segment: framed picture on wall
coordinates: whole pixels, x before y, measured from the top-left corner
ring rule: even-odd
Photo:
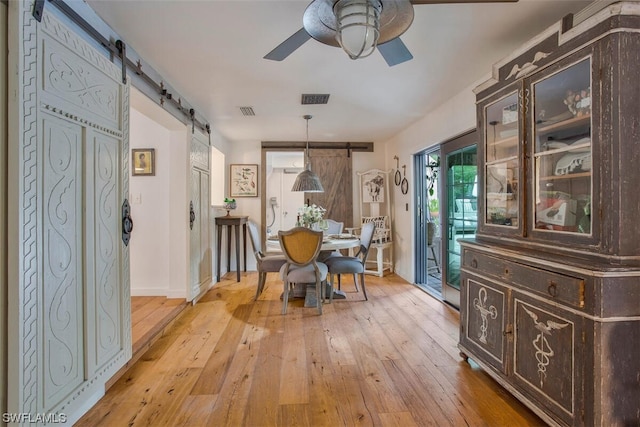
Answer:
[[[132,175],[137,176],[155,176],[155,149],[146,148],[144,149],[132,149]]]
[[[258,164],[232,164],[230,167],[230,197],[258,197]]]
[[[381,172],[371,172],[362,176],[362,201],[366,203],[385,203],[385,193],[384,191],[385,185],[384,181],[385,177]]]

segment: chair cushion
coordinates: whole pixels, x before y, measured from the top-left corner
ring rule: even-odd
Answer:
[[[331,257],[325,261],[327,265],[330,273],[335,274],[355,274],[364,272],[364,267],[361,260],[357,257],[341,256],[339,257]]]
[[[274,255],[272,256],[267,256],[262,258],[260,266],[260,271],[267,272],[279,272],[282,265],[286,263],[286,258],[282,255]]]
[[[315,271],[312,265],[308,265],[304,267],[296,267],[292,265],[289,270],[288,274],[287,281],[291,283],[315,283],[316,281]],[[327,265],[318,261],[317,263],[320,274],[320,281],[326,280],[328,269]],[[281,267],[280,272],[280,276],[282,280],[285,280],[284,275],[286,264]]]

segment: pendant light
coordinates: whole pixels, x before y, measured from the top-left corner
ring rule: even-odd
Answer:
[[[306,115],[302,117],[306,120],[306,138],[305,161],[305,170],[297,176],[292,188],[291,191],[296,192],[325,192],[318,176],[311,171],[311,166],[309,160],[309,120],[313,117],[310,115]]]

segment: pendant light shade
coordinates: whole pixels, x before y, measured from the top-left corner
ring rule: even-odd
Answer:
[[[305,161],[305,170],[298,175],[292,187],[291,191],[296,192],[325,192],[318,176],[311,171],[311,167],[308,156],[309,144],[309,135],[308,126],[309,120],[313,117],[310,115],[305,115],[304,118],[306,121],[306,138]]]

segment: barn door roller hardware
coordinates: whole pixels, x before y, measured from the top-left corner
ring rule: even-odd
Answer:
[[[142,70],[142,65],[139,60],[136,64],[126,56],[126,46],[123,40],[118,40],[113,42],[105,37],[71,7],[62,0],[36,0],[33,8],[32,15],[36,21],[41,22],[45,6],[45,2],[48,1],[55,6],[66,16],[77,25],[88,35],[96,41],[114,56],[118,57],[122,64],[122,80],[125,85],[127,81],[126,72],[127,68],[131,69],[136,75],[140,76],[143,81],[154,89],[161,96],[160,103],[163,106],[165,98],[186,117],[191,121],[193,127],[197,126],[206,133],[208,124],[204,124],[195,118],[195,110],[192,114],[193,109],[183,106],[181,98],[176,99],[164,86],[162,82],[158,83]]]

